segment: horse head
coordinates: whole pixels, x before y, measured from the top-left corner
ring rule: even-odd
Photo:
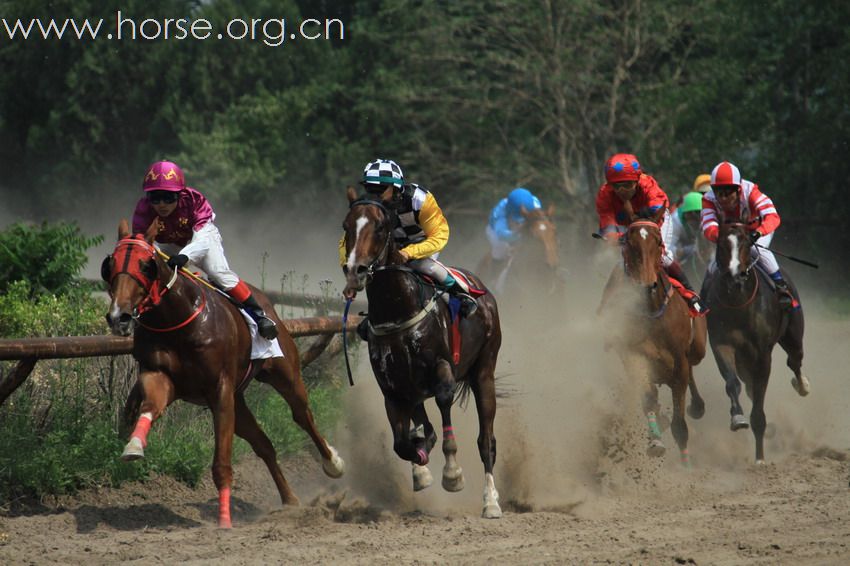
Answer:
[[[662,242],[660,227],[654,222],[650,220],[636,220],[629,225],[624,241],[624,258],[627,276],[636,284],[647,287],[653,287],[656,282],[661,264]]]
[[[170,271],[158,254],[153,244],[158,230],[158,220],[154,221],[144,235],[131,235],[126,219],[122,220],[118,230],[118,240],[112,254],[106,257],[101,266],[101,276],[108,283],[111,302],[106,319],[114,335],[128,336],[132,334],[138,317],[141,313],[157,304],[167,281],[162,281]]]
[[[745,281],[755,263],[751,258],[752,242],[749,237],[750,231],[745,223],[738,221],[721,221],[718,234],[716,254],[716,263],[719,273],[728,275],[735,281],[741,283]]]
[[[376,268],[387,265],[400,262],[392,233],[398,218],[391,208],[392,194],[391,187],[375,198],[358,196],[353,187],[348,187],[347,192],[349,203],[349,211],[343,223],[346,256],[347,260],[343,267],[346,277],[345,297],[351,296],[358,291],[362,291],[370,281]]]
[[[520,211],[525,220],[525,225],[524,230],[532,239],[540,242],[543,247],[545,260],[548,267],[553,270],[557,270],[559,266],[559,249],[556,226],[551,219],[554,212],[554,206],[550,205],[545,211],[543,208],[528,210],[523,206]]]

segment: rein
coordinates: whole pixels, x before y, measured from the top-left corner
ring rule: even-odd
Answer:
[[[743,309],[750,305],[756,299],[760,285],[759,277],[758,273],[753,270],[758,261],[759,257],[758,248],[756,247],[756,252],[743,272],[743,275],[747,277],[752,273],[755,275],[755,282],[752,293],[748,299],[743,303],[736,305],[725,304],[721,301],[719,296],[717,297],[720,308],[735,309]]]

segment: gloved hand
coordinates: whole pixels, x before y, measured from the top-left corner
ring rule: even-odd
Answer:
[[[753,244],[754,244],[763,236],[759,231],[755,230],[750,233],[750,239]]]
[[[168,259],[167,264],[170,268],[177,269],[182,268],[189,260],[188,256],[183,254],[176,254]]]

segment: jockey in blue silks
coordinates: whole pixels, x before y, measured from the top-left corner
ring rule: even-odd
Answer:
[[[510,192],[506,198],[501,199],[491,212],[486,230],[486,234],[491,246],[491,258],[497,265],[510,259],[513,248],[521,239],[523,226],[526,220],[522,210],[529,211],[542,208],[541,201],[526,188],[516,188]]]

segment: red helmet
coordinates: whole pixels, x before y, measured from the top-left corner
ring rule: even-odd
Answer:
[[[609,158],[605,165],[605,175],[607,182],[612,183],[627,181],[638,181],[642,172],[641,168],[636,156],[629,154],[616,154]]]
[[[712,171],[710,183],[712,187],[719,186],[732,186],[741,187],[741,175],[737,167],[732,163],[724,161],[718,164]]]
[[[152,164],[149,168],[143,180],[143,189],[145,192],[158,190],[177,192],[185,188],[185,180],[184,175],[179,166],[172,162],[166,161],[160,161]]]

